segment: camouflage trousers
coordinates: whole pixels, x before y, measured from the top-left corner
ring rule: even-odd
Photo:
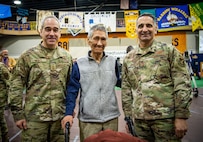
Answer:
[[[181,139],[177,137],[176,136],[175,134],[174,119],[169,119],[151,120],[141,120],[135,119],[134,122],[135,129],[137,136],[141,138],[149,141],[150,142],[181,142]]]
[[[57,121],[39,122],[27,122],[27,125],[28,129],[22,131],[21,138],[21,142],[64,142],[65,140],[64,132],[61,126],[61,120],[59,120]]]
[[[8,130],[6,121],[4,115],[4,107],[0,107],[0,142],[2,141],[3,142],[8,142],[9,141],[8,138]]]
[[[111,120],[110,120],[106,122],[102,123],[89,122],[85,122],[79,121],[80,133],[80,141],[83,142],[85,138],[86,138],[103,130],[110,129],[116,131],[118,131],[118,118],[116,118]]]

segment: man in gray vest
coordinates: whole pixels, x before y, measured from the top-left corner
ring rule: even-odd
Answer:
[[[119,72],[117,63],[115,58],[111,56],[105,54],[104,50],[107,44],[108,33],[106,29],[103,25],[99,24],[92,27],[88,34],[88,43],[91,49],[88,53],[87,57],[78,58],[76,62],[74,63],[69,83],[67,88],[66,105],[66,115],[62,121],[62,127],[65,127],[66,122],[69,122],[71,126],[73,122],[73,117],[76,99],[80,89],[80,94],[79,115],[78,113],[80,132],[80,138],[81,142],[86,138],[94,134],[106,129],[110,129],[118,132],[118,118],[120,114],[118,105],[115,90],[115,86],[120,86],[121,84],[119,76]]]

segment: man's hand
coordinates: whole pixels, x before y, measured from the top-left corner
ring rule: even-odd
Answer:
[[[73,122],[73,116],[72,115],[68,115],[66,116],[62,119],[61,124],[62,128],[65,130],[65,125],[68,121],[70,124],[70,128],[72,126]]]
[[[21,120],[16,121],[16,126],[21,129],[27,129],[27,124],[25,119],[21,119]]]
[[[177,137],[182,138],[185,134],[186,136],[187,128],[188,130],[186,119],[175,119],[175,132]]]

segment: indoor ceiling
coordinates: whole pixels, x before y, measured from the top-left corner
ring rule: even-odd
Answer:
[[[0,0],[0,4],[10,5],[11,7],[12,17],[7,19],[12,20],[16,17],[16,9],[19,8],[25,9],[29,10],[29,19],[34,20],[36,14],[36,10],[51,10],[56,12],[61,11],[80,11],[85,12],[106,11],[123,11],[123,9],[120,9],[120,1],[122,0],[21,0],[22,4],[20,5],[16,5],[12,2],[15,0]],[[150,9],[154,8],[167,7],[177,5],[181,5],[195,3],[202,2],[202,0],[137,0],[138,2],[138,9]]]
[[[122,0],[21,0],[22,4],[18,6],[14,5],[13,2],[15,0],[0,0],[0,4],[4,4],[9,5],[13,7],[19,7],[24,9],[33,10],[44,10],[63,11],[82,11],[86,12],[95,11],[119,11],[123,9],[120,9],[120,1]],[[147,9],[154,8],[165,7],[175,5],[180,5],[194,3],[200,2],[203,0],[138,0],[138,9]]]

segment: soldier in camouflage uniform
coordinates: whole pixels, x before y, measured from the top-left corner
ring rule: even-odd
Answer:
[[[171,45],[156,41],[154,38],[157,31],[156,19],[150,14],[143,14],[138,17],[136,30],[138,37],[138,45],[135,49],[128,53],[123,62],[122,75],[122,103],[125,117],[133,117],[135,123],[134,124],[135,129],[138,136],[151,142],[181,142],[181,138],[187,133],[187,125],[186,121],[190,115],[189,109],[192,99],[190,76],[187,69],[183,56],[176,48]]]
[[[8,142],[8,132],[7,125],[5,120],[4,113],[5,107],[7,104],[8,94],[7,96],[9,84],[10,73],[8,69],[5,65],[4,63],[0,62],[0,142],[2,139],[2,142]]]
[[[23,129],[22,136],[22,142],[47,142],[45,141],[54,142],[64,142],[64,135],[63,130],[61,127],[61,120],[65,113],[65,103],[66,85],[69,80],[70,73],[72,68],[72,58],[70,54],[65,50],[57,45],[59,39],[61,35],[59,21],[55,16],[49,16],[44,18],[41,25],[40,35],[42,38],[42,42],[37,46],[30,49],[25,52],[20,56],[13,73],[11,80],[11,87],[9,90],[9,100],[12,113],[16,122],[17,127]],[[25,87],[26,92],[24,104],[23,106],[23,99],[22,94]]]

